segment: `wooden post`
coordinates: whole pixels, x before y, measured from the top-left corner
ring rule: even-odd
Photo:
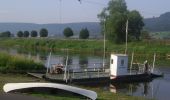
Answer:
[[[156,53],[154,53],[153,66],[151,72],[153,73],[154,72],[155,64],[156,57]]]
[[[74,69],[73,72],[73,76],[72,76],[74,79]]]
[[[65,67],[64,78],[64,79],[66,82],[67,84],[67,72],[68,60],[68,48],[67,50],[67,55]]]
[[[130,76],[131,74],[132,67],[133,63],[134,53],[133,51],[132,55],[130,68]]]
[[[99,72],[99,68],[98,71],[98,78],[100,76]]]
[[[51,52],[50,52],[48,60],[46,73],[48,73],[48,68],[50,68],[50,62],[51,56]]]
[[[105,49],[106,45],[105,41],[106,43],[106,38],[105,34],[106,36],[105,30],[106,32],[106,22],[105,24],[106,19],[104,19],[104,34],[103,32],[104,38],[104,42],[103,40],[104,44],[104,46],[103,50],[104,48],[103,53],[103,70],[104,72],[105,62],[105,56],[106,56],[105,52],[106,50]]]
[[[128,33],[128,23],[129,23],[127,19],[126,26],[126,45],[125,54],[127,54],[127,45]]]

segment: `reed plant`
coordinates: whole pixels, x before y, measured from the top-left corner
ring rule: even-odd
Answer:
[[[24,57],[17,55],[11,55],[6,53],[2,53],[1,51],[0,56],[0,72],[5,72],[9,73],[7,72],[25,73],[29,71],[37,71],[37,72],[45,70],[45,68],[43,64],[38,62],[33,61],[35,60],[29,59],[28,59]]]

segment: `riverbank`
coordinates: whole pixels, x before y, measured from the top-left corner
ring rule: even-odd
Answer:
[[[0,72],[3,73],[25,73],[34,71],[37,72],[45,70],[45,68],[43,64],[39,62],[36,62],[31,59],[26,58],[19,55],[11,55],[7,53],[3,52],[0,52]]]
[[[1,38],[0,41],[0,46],[3,47],[20,47],[28,49],[32,49],[51,50],[55,50],[53,51],[60,49],[67,49],[75,51],[79,51],[94,52],[103,52],[103,40],[88,40],[70,39],[66,39],[42,38]],[[144,41],[140,41],[132,42],[128,43],[128,51],[129,53],[133,51],[139,53],[170,53],[170,41],[162,40],[146,40]],[[125,44],[115,44],[108,41],[106,41],[106,52],[113,52],[124,53],[125,48]]]
[[[99,88],[95,88],[85,87],[84,88],[92,90],[97,92],[98,96],[98,99],[96,100],[146,100],[145,98],[139,97],[135,97],[129,96],[122,94],[115,94],[108,91],[103,91],[103,90]],[[21,75],[19,74],[15,75],[11,74],[0,74],[0,93],[4,92],[3,91],[2,89],[4,84],[7,83],[11,83],[11,82],[15,83],[22,82],[34,82],[38,81],[41,82],[45,82],[42,80],[38,80],[34,78],[29,77],[25,75]],[[35,93],[31,94],[23,94],[26,95],[30,95],[32,96],[44,98],[48,100],[80,100],[79,96],[71,95],[66,94],[68,95],[66,95],[61,93],[57,93],[57,95],[45,94],[38,93]]]
[[[46,53],[48,54],[52,49],[53,53],[57,52],[64,53],[59,51],[63,51],[67,49],[69,50],[69,54],[88,54],[93,55],[91,54],[103,56],[103,40],[78,40],[68,39],[70,40],[62,39],[57,39],[51,38],[53,39],[45,38],[8,38],[4,39],[0,39],[0,47],[4,47],[9,48],[7,47],[14,48],[19,48],[19,50],[27,52],[32,52],[36,51]],[[145,41],[141,41],[128,43],[128,50],[129,58],[131,56],[132,52],[134,52],[134,56],[135,62],[142,62],[147,59],[150,62],[152,62],[154,53],[156,53],[156,65],[162,66],[166,66],[170,65],[170,61],[169,60],[168,55],[170,55],[170,41],[156,40],[150,40]],[[110,53],[124,53],[125,48],[125,44],[115,44],[108,41],[106,41],[106,56],[110,56]],[[64,52],[65,54],[67,53],[65,52]]]

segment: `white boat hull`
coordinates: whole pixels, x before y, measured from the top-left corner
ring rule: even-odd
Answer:
[[[18,90],[30,88],[35,88],[39,87],[44,88],[54,88],[63,90],[71,92],[82,95],[91,99],[94,100],[97,98],[97,93],[93,91],[79,88],[71,86],[61,84],[47,83],[7,83],[9,84],[5,84],[3,88],[3,89],[6,93],[9,92],[16,90]]]

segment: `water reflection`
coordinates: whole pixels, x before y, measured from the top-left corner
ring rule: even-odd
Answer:
[[[84,56],[80,56],[79,59],[79,64],[81,68],[87,68],[88,64],[88,58]]]
[[[68,57],[68,61],[67,58],[67,56],[62,57],[63,59],[62,60],[62,64],[65,65],[66,64],[66,60],[68,65],[72,65],[73,61],[72,57]]]

